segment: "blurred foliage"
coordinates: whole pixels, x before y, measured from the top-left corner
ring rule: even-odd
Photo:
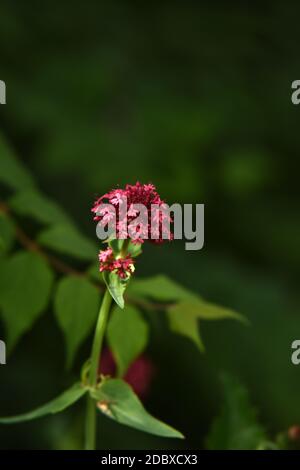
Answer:
[[[178,446],[201,448],[223,398],[217,374],[224,369],[237,376],[248,389],[265,429],[272,435],[300,421],[299,401],[300,373],[290,362],[290,346],[300,330],[298,282],[299,268],[299,142],[298,135],[299,109],[290,102],[290,85],[299,72],[297,2],[203,3],[171,1],[153,2],[141,5],[113,0],[109,2],[43,2],[43,11],[38,14],[36,3],[3,0],[1,4],[0,29],[1,79],[7,83],[7,105],[0,107],[1,129],[30,172],[16,167],[0,142],[1,180],[18,191],[17,199],[10,199],[19,219],[31,233],[37,233],[36,216],[45,228],[40,240],[47,248],[81,254],[73,265],[80,269],[93,255],[94,228],[88,212],[95,196],[118,184],[153,181],[168,202],[205,202],[205,248],[199,252],[186,252],[180,241],[161,248],[148,246],[141,259],[137,275],[154,275],[161,271],[205,298],[241,312],[250,320],[251,326],[243,329],[238,322],[202,322],[201,335],[208,351],[202,356],[187,338],[169,333],[166,318],[155,312],[145,314],[151,326],[151,341],[148,351],[158,368],[147,406],[164,419],[170,417],[188,438]],[[36,323],[29,335],[24,335],[5,367],[1,367],[1,409],[13,414],[17,407],[28,410],[37,403],[42,383],[45,401],[63,389],[65,373],[64,354],[61,332],[48,315]],[[67,413],[26,427],[0,429],[1,448],[61,448],[79,445],[81,437],[81,410],[78,406],[78,416]],[[119,428],[111,422],[103,422],[102,446],[108,448],[168,448],[169,443],[144,434]],[[7,253],[14,244],[15,227],[1,214],[1,253]],[[39,181],[43,196],[32,190],[36,189],[31,173]],[[66,230],[72,241],[67,247],[61,244]],[[46,202],[44,193],[59,204],[59,209]],[[87,346],[81,345],[81,355],[89,355]],[[70,216],[70,212],[77,224],[70,229]],[[54,219],[58,226],[50,233]],[[172,400],[166,398],[171,388]]]
[[[246,389],[237,382],[228,377],[226,375],[223,379],[224,389],[224,401],[222,413],[215,421],[208,439],[208,448],[211,450],[225,449],[230,450],[241,450],[245,449],[256,450],[266,439],[264,432],[258,422],[254,411],[251,407]]]

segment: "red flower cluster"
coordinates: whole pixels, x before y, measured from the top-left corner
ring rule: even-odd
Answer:
[[[128,255],[124,258],[119,258],[115,259],[114,256],[113,251],[110,247],[105,250],[100,251],[99,255],[100,267],[100,272],[107,271],[112,272],[112,271],[116,272],[121,279],[127,278],[134,270],[134,262],[132,258]]]
[[[148,357],[143,354],[136,359],[129,367],[123,379],[130,385],[138,396],[143,399],[147,396],[152,381],[155,373],[155,369],[153,363]],[[99,367],[99,373],[105,375],[109,375],[113,377],[116,375],[116,363],[114,358],[111,352],[108,348],[105,348],[102,353],[100,362]]]
[[[169,213],[166,209],[166,205],[157,192],[154,184],[142,184],[138,182],[134,185],[126,185],[125,189],[115,189],[105,194],[95,201],[92,211],[95,215],[94,220],[99,221],[104,227],[115,218],[116,237],[124,239],[129,238],[135,243],[143,243],[146,238],[155,243],[160,243],[166,240],[171,240],[173,236],[170,229],[170,224],[172,220]],[[143,214],[133,206],[137,204],[143,205],[145,209]],[[130,232],[127,230],[130,225]],[[110,204],[111,207],[105,205]]]
[[[288,436],[290,440],[296,442],[300,442],[300,426],[298,425],[292,425],[288,430]]]

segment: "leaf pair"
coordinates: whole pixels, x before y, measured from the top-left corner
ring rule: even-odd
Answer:
[[[16,416],[4,418],[0,418],[0,423],[7,424],[12,424],[31,420],[51,414],[59,413],[72,405],[80,399],[85,394],[90,393],[92,398],[96,401],[98,409],[105,415],[121,424],[152,434],[164,437],[177,438],[183,438],[183,435],[178,431],[157,419],[147,412],[142,404],[129,385],[121,379],[105,379],[96,390],[90,391],[79,383],[74,384],[72,387],[50,402],[30,412]]]
[[[99,308],[99,302],[100,298],[98,289],[86,279],[72,276],[68,276],[63,278],[59,283],[56,291],[54,305],[54,310],[56,318],[65,338],[67,357],[67,367],[71,366],[77,351],[82,342],[86,339],[92,328],[96,320]],[[125,375],[128,368],[137,357],[143,352],[147,345],[149,337],[149,328],[147,323],[139,311],[133,306],[128,305],[122,310],[118,307],[114,308],[111,314],[106,334],[110,349],[116,361],[117,367],[117,373],[120,378]]]

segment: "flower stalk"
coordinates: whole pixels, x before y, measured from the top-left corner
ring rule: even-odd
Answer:
[[[101,353],[105,332],[110,309],[112,301],[112,298],[108,290],[106,289],[100,309],[96,327],[94,337],[91,356],[91,362],[88,382],[90,387],[94,389],[97,385],[98,379],[98,369],[101,357]],[[96,444],[96,434],[97,430],[96,421],[96,402],[89,396],[87,400],[86,431],[86,435],[85,450],[95,450]]]

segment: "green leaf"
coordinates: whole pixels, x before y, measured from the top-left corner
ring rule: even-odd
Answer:
[[[29,330],[40,315],[46,308],[49,300],[53,277],[53,273],[43,259],[37,254],[30,252],[25,252],[21,251],[16,254],[2,263],[0,271],[0,305],[6,329],[8,346],[10,351],[20,337]]]
[[[14,190],[19,190],[34,186],[33,180],[26,168],[21,162],[17,160],[13,152],[7,143],[2,134],[0,134],[0,169],[1,167],[0,176],[0,181],[8,186]]]
[[[75,383],[71,388],[64,392],[59,396],[55,399],[40,407],[30,412],[26,413],[16,416],[0,418],[0,423],[7,424],[11,424],[28,421],[42,417],[46,415],[58,413],[64,410],[72,405],[82,397],[87,391],[80,383]]]
[[[119,277],[116,273],[104,271],[103,274],[103,278],[108,289],[112,297],[120,308],[123,309],[125,304],[124,303],[124,293],[126,289],[128,282],[128,280],[124,280]]]
[[[110,418],[120,423],[139,430],[152,434],[165,437],[180,438],[184,437],[181,433],[168,425],[155,418],[146,411],[139,399],[127,383],[120,379],[105,379],[97,390],[91,392],[93,397],[98,401],[97,406],[101,412]]]
[[[155,276],[143,279],[135,279],[135,282],[130,286],[129,293],[134,296],[144,297],[148,297],[158,301],[176,301],[184,299],[189,299],[197,296],[191,292],[183,287],[179,284],[173,281],[164,275],[157,275]]]
[[[15,229],[14,225],[7,215],[3,213],[0,212],[0,252],[4,253],[8,252],[11,248],[14,242],[15,234]]]
[[[59,223],[57,224],[71,223],[70,219],[58,205],[50,199],[43,195],[37,189],[28,189],[18,193],[10,200],[10,207],[17,213],[23,216],[28,216],[33,218],[44,224]]]
[[[250,403],[248,393],[245,387],[241,385],[238,381],[228,376],[223,376],[224,395],[222,409],[220,416],[215,421],[213,425],[209,436],[207,440],[208,448],[212,450],[255,450],[262,442],[266,441],[266,435],[261,425],[257,422],[256,413]]]
[[[198,320],[197,316],[190,312],[187,308],[182,308],[182,304],[178,304],[173,307],[169,308],[167,311],[169,322],[170,329],[174,332],[186,337],[193,341],[200,350],[201,351],[205,350],[200,334]]]
[[[68,224],[63,224],[59,225],[56,225],[41,232],[37,239],[39,243],[49,248],[64,254],[76,257],[76,258],[86,260],[92,260],[96,258],[97,254],[97,247],[93,242],[83,235],[74,227]]]
[[[171,330],[175,332],[191,339],[201,351],[204,351],[204,346],[200,336],[199,329],[198,320],[213,320],[232,319],[239,320],[246,323],[246,319],[241,315],[234,311],[217,305],[206,302],[199,298],[193,298],[195,299],[181,301],[177,304],[170,306],[167,310],[167,314]]]
[[[148,325],[143,318],[138,310],[132,306],[127,306],[122,310],[116,307],[113,311],[108,325],[107,334],[108,343],[116,361],[118,369],[118,375],[123,376],[132,362],[142,353],[147,345],[149,336],[149,330]]]
[[[191,301],[183,301],[173,306],[169,307],[169,311],[172,313],[183,312],[188,312],[190,315],[200,319],[209,320],[235,319],[244,322],[248,321],[240,314],[230,309],[214,304],[204,301],[199,298]]]
[[[79,277],[70,276],[64,278],[59,282],[55,297],[54,309],[57,320],[60,327],[63,332],[66,341],[67,351],[67,366],[70,367],[79,346],[87,336],[96,320],[99,306],[99,290],[87,280]]]

